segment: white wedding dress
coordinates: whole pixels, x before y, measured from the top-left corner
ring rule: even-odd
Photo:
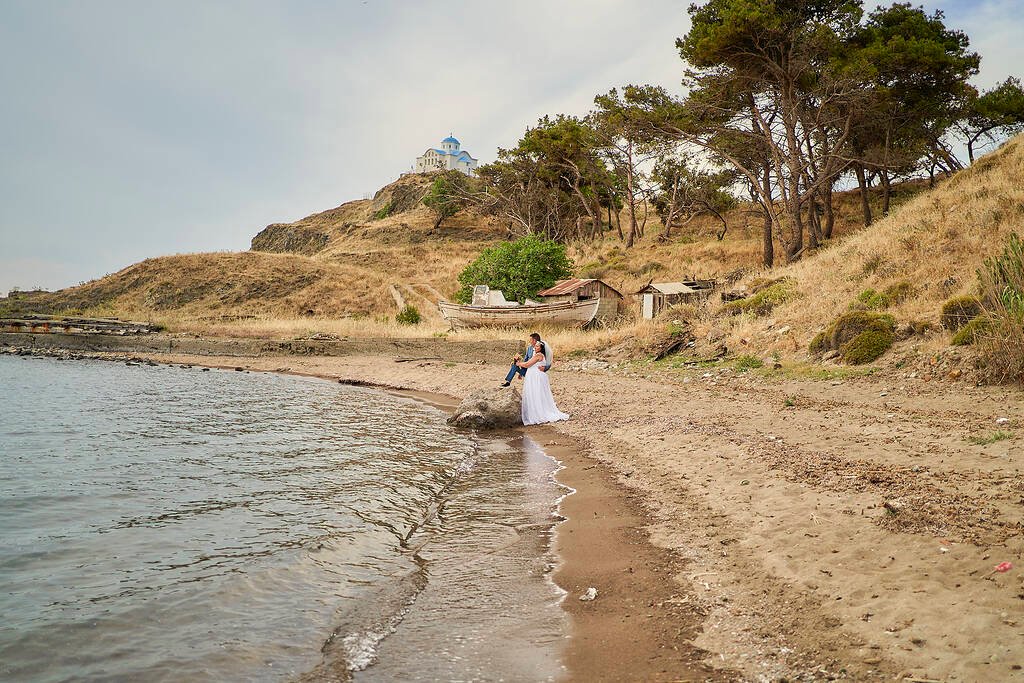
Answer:
[[[521,414],[524,425],[530,425],[546,423],[569,419],[569,415],[558,410],[551,391],[548,374],[540,369],[541,365],[550,363],[550,359],[546,359],[529,367],[524,377]]]

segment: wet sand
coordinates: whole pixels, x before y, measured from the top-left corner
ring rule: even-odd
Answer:
[[[552,377],[556,400],[574,419],[555,427],[550,441],[577,445],[579,461],[567,454],[563,481],[579,483],[580,497],[565,503],[571,521],[560,532],[559,543],[590,528],[592,539],[558,547],[566,560],[557,577],[570,594],[565,603],[575,622],[568,659],[574,680],[657,679],[737,679],[1000,681],[1024,680],[1024,538],[1024,450],[1019,446],[1024,404],[1020,390],[917,378],[907,373],[829,381],[764,378],[724,371],[677,374],[573,370],[564,362]],[[397,364],[384,348],[379,354],[338,357],[201,358],[160,354],[156,360],[316,374],[341,380],[459,395],[498,381],[505,370],[498,365],[427,360]],[[579,602],[578,594],[592,584],[600,592],[596,601]],[[1001,561],[1016,565],[1008,573],[993,571]],[[601,477],[615,500],[601,499]],[[632,569],[641,579],[620,580]],[[1000,429],[1011,437],[992,438]]]

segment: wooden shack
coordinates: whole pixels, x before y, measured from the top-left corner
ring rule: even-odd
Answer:
[[[610,321],[617,316],[623,295],[611,286],[598,279],[583,279],[576,278],[557,281],[552,287],[538,292],[538,297],[545,302],[572,301],[582,301],[596,298],[600,300],[597,312],[595,316],[596,320]]]
[[[664,308],[684,302],[694,303],[708,298],[715,287],[715,280],[705,280],[691,279],[675,282],[650,283],[635,293],[640,302],[641,311],[643,319],[654,319]]]

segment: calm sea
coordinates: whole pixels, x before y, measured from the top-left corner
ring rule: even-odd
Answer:
[[[552,680],[562,673],[559,652],[567,628],[559,591],[550,580],[552,512],[561,491],[551,478],[556,465],[529,439],[479,440],[447,428],[442,412],[411,399],[319,380],[278,375],[0,356],[0,681]]]

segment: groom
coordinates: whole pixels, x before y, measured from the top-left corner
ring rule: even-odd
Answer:
[[[525,376],[527,370],[516,365],[520,361],[524,362],[532,358],[534,344],[541,341],[541,336],[537,333],[531,333],[527,344],[527,348],[524,357],[517,356],[513,358],[510,369],[504,381],[500,386],[503,387],[509,387],[516,375]],[[540,364],[540,370],[546,372],[549,368],[549,364]]]

